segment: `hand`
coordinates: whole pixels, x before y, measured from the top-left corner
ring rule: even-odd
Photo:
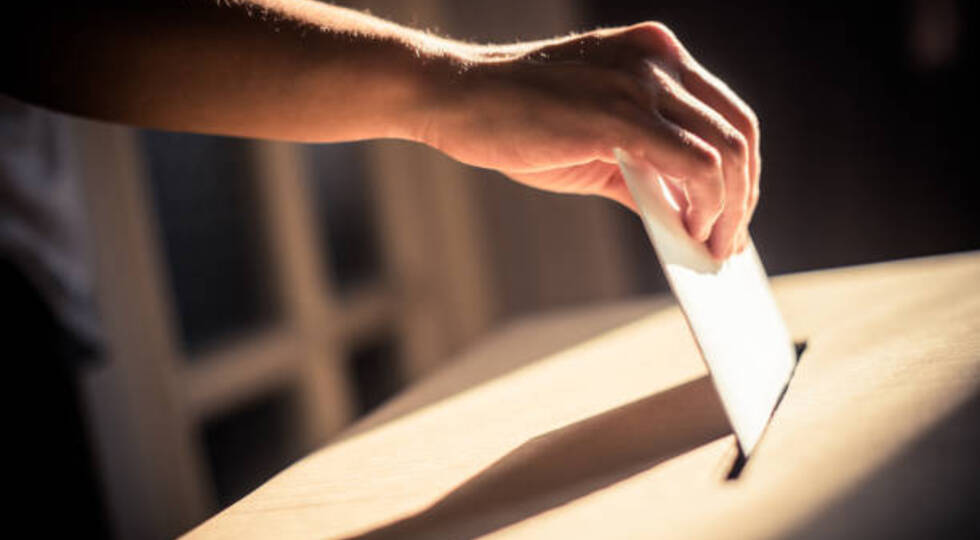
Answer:
[[[464,162],[501,171],[520,182],[554,191],[603,195],[635,209],[635,205],[614,162],[613,149],[619,148],[654,165],[676,190],[688,231],[721,259],[747,243],[747,225],[758,198],[758,129],[754,114],[737,96],[696,62],[664,25],[648,23],[541,42],[502,46],[473,46],[406,28],[355,11],[310,0],[243,0],[225,3],[161,3],[158,9],[146,9],[146,3],[88,2],[83,9],[44,13],[42,4],[26,22],[15,18],[0,35],[12,44],[33,44],[29,47],[12,46],[11,74],[0,89],[24,100],[82,116],[153,128],[308,142],[349,141],[383,137],[411,139],[427,143]]]
[[[687,229],[698,242],[707,242],[714,257],[725,258],[747,245],[747,225],[759,198],[759,130],[755,114],[729,88],[699,65],[666,27],[654,22],[623,28],[601,30],[554,41],[482,50],[459,61],[449,83],[440,80],[427,114],[419,123],[416,138],[463,162],[500,171],[519,182],[550,191],[602,195],[637,210],[612,155],[615,147],[652,163],[679,193]]]

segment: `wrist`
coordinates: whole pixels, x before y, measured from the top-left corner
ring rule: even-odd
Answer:
[[[416,53],[417,61],[412,71],[412,85],[415,91],[412,106],[406,109],[402,124],[407,139],[443,150],[442,140],[448,132],[453,132],[452,126],[464,123],[478,115],[480,97],[486,95],[486,90],[492,87],[497,74],[504,72],[508,63],[525,55],[528,49],[520,45],[498,47],[455,42],[436,38],[427,48]]]
[[[470,53],[462,45],[432,37],[412,30],[387,24],[378,28],[370,28],[353,37],[337,32],[324,32],[307,71],[308,76],[298,78],[293,82],[312,98],[306,115],[298,117],[298,124],[311,126],[312,135],[298,139],[322,142],[387,138],[426,142],[422,135],[430,118],[446,109],[451,96],[458,95],[452,88],[468,65]]]
[[[467,83],[470,73],[482,61],[475,47],[445,40],[436,41],[416,48],[409,69],[408,77],[412,98],[398,122],[404,134],[404,138],[438,148],[438,134],[452,118],[462,113],[464,108],[461,104],[467,95]]]

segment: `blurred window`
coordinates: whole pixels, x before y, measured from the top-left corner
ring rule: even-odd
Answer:
[[[145,154],[151,190],[158,220],[183,343],[187,351],[195,352],[222,338],[254,330],[270,323],[274,316],[275,299],[260,220],[262,215],[250,146],[246,140],[232,138],[150,131],[144,131],[141,138]]]
[[[254,489],[285,466],[301,456],[304,450],[298,439],[299,431],[296,426],[299,409],[295,403],[296,395],[289,389],[284,389],[256,398],[218,417],[205,422],[201,428],[201,435],[212,477],[217,502],[222,508],[234,502]]]
[[[376,233],[368,183],[366,177],[363,144],[344,144],[316,145],[309,148],[311,162],[310,187],[315,199],[317,221],[316,225],[321,241],[321,252],[330,271],[338,294],[342,295],[361,285],[382,279],[381,260]]]
[[[404,381],[402,372],[399,367],[397,345],[393,336],[383,334],[353,345],[349,353],[348,368],[356,394],[355,399],[358,414],[365,414],[375,408],[393,395],[403,387]]]

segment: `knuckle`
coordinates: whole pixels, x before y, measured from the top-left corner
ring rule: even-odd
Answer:
[[[737,120],[737,126],[741,132],[745,135],[750,143],[750,146],[757,145],[760,138],[760,131],[759,120],[756,114],[747,106],[739,107],[739,112]]]
[[[643,46],[650,47],[663,52],[675,52],[679,49],[678,44],[679,43],[674,33],[667,26],[660,22],[648,21],[630,27],[627,31],[629,37],[636,40]]]
[[[646,21],[648,22],[640,23],[639,28],[653,38],[660,40],[665,43],[675,41],[676,39],[673,32],[663,23],[654,21]]]
[[[719,153],[715,149],[701,145],[696,146],[692,145],[690,154],[693,162],[694,174],[699,177],[705,178],[707,177],[716,178],[720,171],[722,164],[722,159]]]
[[[673,96],[678,99],[679,90],[674,78],[671,73],[670,66],[655,63],[645,62],[648,74],[648,78],[660,92]]]
[[[757,136],[760,132],[760,125],[758,117],[756,113],[750,108],[746,106],[744,112],[746,119],[746,123],[753,135]]]
[[[739,164],[748,159],[749,145],[746,137],[736,131],[735,131],[724,134],[723,139],[727,152],[733,155],[738,160]]]

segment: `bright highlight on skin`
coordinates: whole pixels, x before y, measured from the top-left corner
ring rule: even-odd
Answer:
[[[658,178],[660,188],[662,193],[665,200],[672,209],[680,213],[681,209],[679,204],[674,197],[670,189],[667,185],[662,176]]]

